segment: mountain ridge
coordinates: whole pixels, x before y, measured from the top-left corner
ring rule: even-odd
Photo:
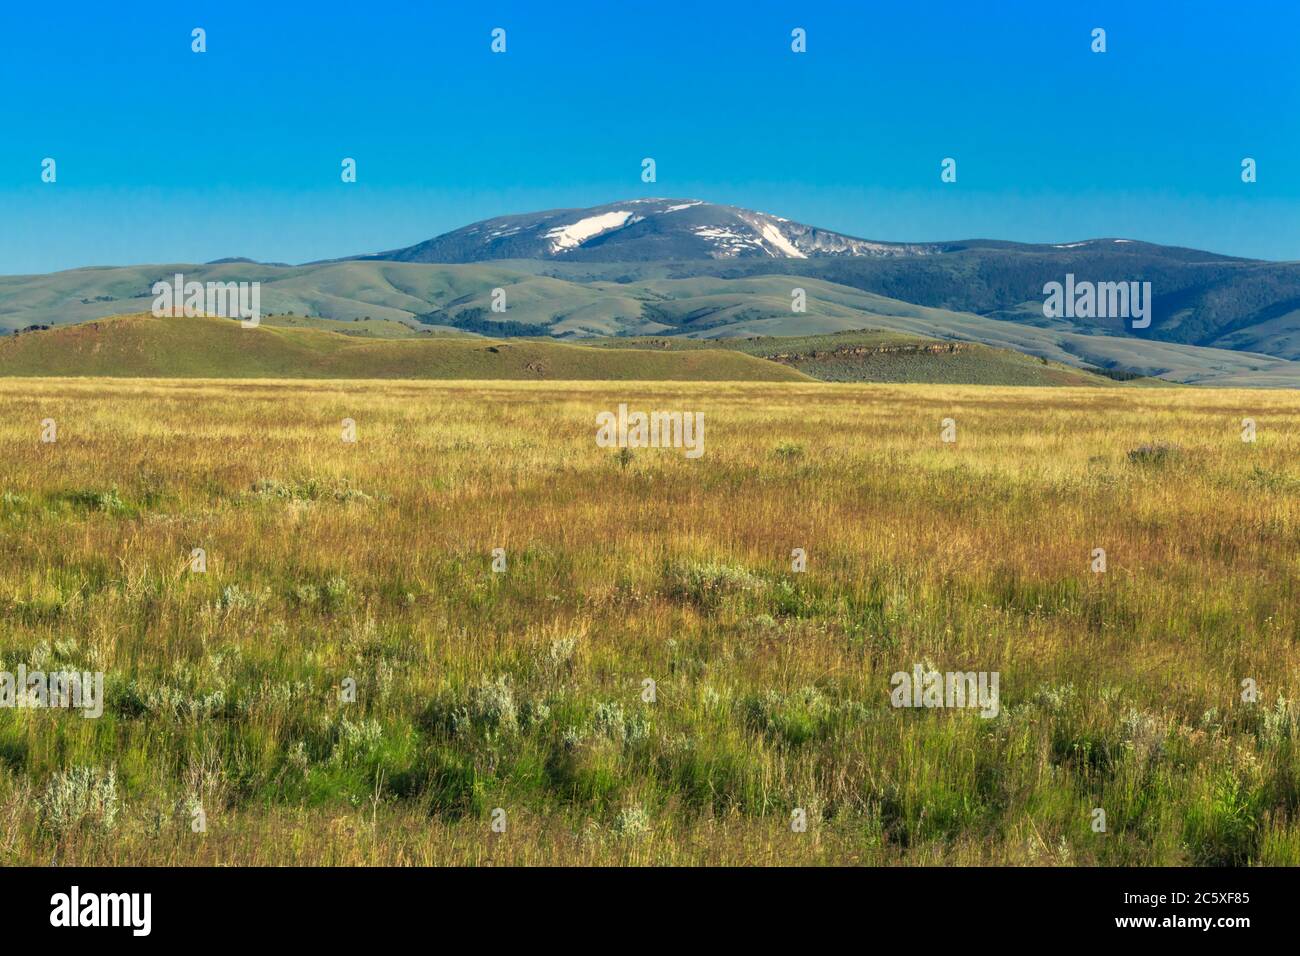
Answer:
[[[709,259],[809,258],[831,256],[925,255],[938,250],[937,244],[877,242],[823,229],[762,212],[695,199],[638,198],[582,208],[555,209],[485,219],[406,247],[352,257],[356,259],[438,263],[464,263],[500,259],[562,259],[568,261],[655,261]]]
[[[928,256],[974,249],[998,249],[1019,251],[1084,249],[1120,245],[1141,252],[1159,249],[1164,257],[1193,261],[1266,262],[1182,246],[1170,246],[1122,237],[1104,237],[1053,243],[1034,243],[978,238],[936,241],[885,241],[864,238],[795,221],[769,213],[697,199],[641,198],[620,200],[591,207],[560,208],[484,219],[404,247],[342,258],[349,259],[441,263],[447,264],[512,259],[607,262],[840,258],[879,258]]]

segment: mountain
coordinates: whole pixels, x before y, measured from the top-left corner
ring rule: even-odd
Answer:
[[[1031,245],[992,239],[896,244],[857,238],[758,212],[694,200],[632,199],[584,209],[557,210],[489,219],[392,252],[293,266],[232,258],[214,263],[85,268],[47,275],[0,277],[0,331],[72,323],[148,309],[152,283],[180,272],[202,282],[260,282],[262,313],[347,321],[353,337],[460,330],[494,337],[551,335],[564,338],[653,335],[712,338],[813,335],[872,328],[994,346],[1081,368],[1201,384],[1300,385],[1300,263],[1253,260],[1118,237]],[[1044,286],[1072,275],[1078,282],[1150,282],[1152,324],[1138,331],[1120,317],[1044,317]],[[791,307],[797,289],[807,297],[804,312]],[[499,290],[504,293],[505,312],[494,311]]]
[[[402,249],[358,258],[404,262],[465,263],[506,260],[546,263],[538,270],[555,278],[584,282],[708,277],[729,279],[776,275],[811,277],[910,303],[1035,326],[1259,353],[1300,360],[1300,263],[1259,261],[1123,238],[1109,238],[1041,244],[987,240],[899,243],[856,238],[755,211],[687,199],[634,199],[583,209],[556,210],[489,219]],[[1153,320],[1150,328],[1134,331],[1122,317],[1048,319],[1043,316],[1043,285],[1063,281],[1068,273],[1081,282],[1151,282]]]
[[[425,263],[464,263],[503,259],[549,259],[569,261],[636,262],[709,259],[730,260],[798,259],[853,256],[880,257],[923,255],[939,251],[939,246],[875,242],[843,235],[763,213],[691,199],[632,199],[584,209],[554,210],[485,220],[408,247],[356,258]]]
[[[1257,351],[1289,358],[1300,358],[1300,263],[1251,260],[1128,240],[1107,239],[1048,245],[1009,244],[980,241],[944,244],[938,254],[917,257],[812,259],[795,263],[779,259],[756,269],[752,263],[696,263],[678,271],[732,278],[778,274],[807,276],[914,303],[1042,327],[1067,327],[1083,333],[1101,333],[1208,347]],[[1121,318],[1049,319],[1043,313],[1045,283],[1063,281],[1068,274],[1080,282],[1151,282],[1152,320],[1150,328],[1135,331]]]

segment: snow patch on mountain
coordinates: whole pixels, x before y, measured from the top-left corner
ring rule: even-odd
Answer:
[[[731,258],[740,256],[749,250],[761,250],[761,246],[753,236],[743,234],[719,227],[699,226],[691,230],[695,235],[710,242],[713,246],[717,256],[723,258]]]
[[[794,258],[807,258],[807,255],[786,238],[776,226],[770,223],[765,223],[762,228],[762,236],[770,244],[778,249],[784,256]]]
[[[555,209],[482,221],[421,243],[375,256],[400,261],[473,262],[497,259],[562,259],[583,261],[667,261],[709,258],[728,259],[798,259],[859,256],[882,257],[926,255],[940,251],[940,246],[873,242],[817,228],[761,212],[684,197],[672,198],[639,197],[583,209]]]
[[[628,211],[615,211],[581,219],[569,225],[557,227],[545,233],[545,237],[551,240],[552,252],[558,252],[578,247],[588,240],[602,233],[639,221],[643,218]]]

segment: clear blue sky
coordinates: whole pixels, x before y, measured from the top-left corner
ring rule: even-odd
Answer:
[[[647,196],[693,197],[748,207],[872,239],[933,240],[984,237],[1060,242],[1100,236],[1129,237],[1273,259],[1300,259],[1300,11],[1296,2],[943,2],[535,2],[92,2],[9,3],[0,17],[0,273],[40,272],[96,264],[203,261],[233,255],[292,262],[394,248],[494,215]],[[1245,155],[1258,159],[1259,183],[1243,185],[1239,165]],[[808,30],[808,54],[790,53],[790,29]],[[940,160],[958,159],[958,183],[939,182]],[[359,183],[340,183],[340,160],[357,159]],[[190,53],[190,30],[207,29],[208,53]],[[1090,30],[1107,29],[1108,53],[1090,53]],[[657,159],[658,184],[640,182],[640,160]],[[508,30],[505,55],[489,52],[491,28]],[[40,162],[57,159],[58,183],[40,183]]]

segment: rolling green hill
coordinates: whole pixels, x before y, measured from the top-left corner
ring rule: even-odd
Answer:
[[[304,328],[328,331],[350,336],[385,339],[413,338],[432,333],[429,328],[417,328],[401,320],[383,318],[359,317],[350,321],[343,319],[330,319],[318,316],[273,314],[262,316],[260,325],[279,328]]]
[[[896,382],[1009,385],[1115,386],[1115,381],[1100,375],[1017,353],[966,342],[953,342],[888,331],[855,331],[812,336],[703,339],[680,337],[624,337],[584,340],[582,345],[539,338],[496,339],[415,331],[398,322],[340,322],[317,318],[271,316],[260,328],[242,329],[236,321],[214,318],[162,318],[133,314],[0,339],[0,375],[19,376],[191,377],[196,378],[321,378],[766,381]]]
[[[246,330],[233,320],[210,318],[156,318],[150,315],[134,315],[0,338],[0,376],[104,376],[109,377],[495,379],[737,381],[808,381],[808,377],[794,369],[732,350],[712,349],[682,351],[610,350],[528,339],[503,341],[464,336],[430,336],[413,339],[362,338],[311,328],[262,327]]]
[[[597,345],[608,348],[649,348],[665,350],[721,348],[734,350],[792,367],[818,380],[833,382],[867,382],[1060,386],[1113,386],[1119,383],[1106,376],[1015,352],[967,342],[954,342],[894,332],[863,330],[811,336],[767,336],[731,339],[692,339],[677,337],[649,337],[600,340]],[[1154,380],[1141,378],[1132,384],[1151,384]]]

